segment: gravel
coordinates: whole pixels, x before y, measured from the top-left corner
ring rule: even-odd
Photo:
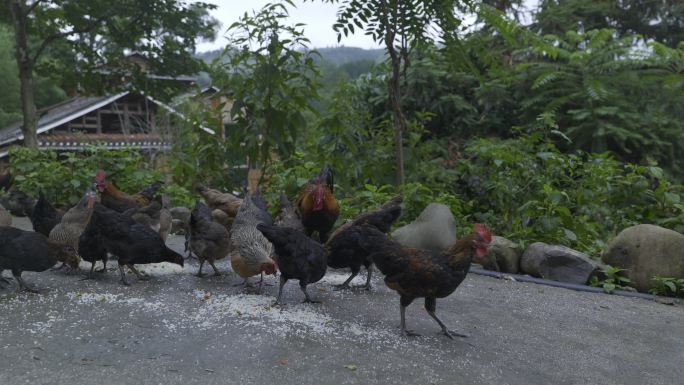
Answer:
[[[668,384],[679,383],[684,374],[684,311],[680,305],[669,306],[641,299],[611,296],[470,275],[452,296],[438,301],[437,312],[449,327],[469,334],[471,338],[448,340],[424,311],[418,300],[407,310],[407,324],[423,337],[405,338],[399,335],[398,296],[386,288],[379,277],[373,278],[374,290],[333,291],[331,287],[344,281],[349,272],[331,270],[321,282],[309,286],[309,293],[322,304],[302,304],[303,296],[296,282],[286,284],[282,306],[271,306],[277,294],[277,279],[268,277],[262,294],[237,286],[242,280],[232,274],[226,258],[217,265],[226,275],[201,279],[194,276],[198,267],[194,260],[183,268],[168,264],[141,266],[153,279],[143,282],[130,275],[131,288],[118,284],[118,272],[112,270],[94,280],[80,281],[80,276],[62,272],[24,273],[27,283],[51,289],[44,295],[14,294],[14,286],[0,292],[0,383],[56,384],[61,383],[96,384],[229,384],[233,383],[326,384]],[[180,251],[183,239],[172,235],[168,245]],[[26,228],[25,218],[15,218],[15,226]],[[352,284],[364,284],[366,273],[361,273]]]

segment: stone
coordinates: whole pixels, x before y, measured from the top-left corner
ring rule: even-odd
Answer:
[[[520,271],[520,265],[521,251],[515,243],[503,237],[497,236],[493,236],[492,241],[485,256],[480,259],[475,259],[475,262],[481,264],[484,269],[493,271],[516,274]]]
[[[190,209],[189,209],[185,207],[174,207],[169,210],[173,219],[177,219],[181,221],[186,224],[188,224],[190,220],[191,213]]]
[[[632,281],[630,285],[643,293],[655,287],[657,282],[653,281],[654,276],[677,278],[684,278],[684,235],[669,229],[649,224],[642,224],[629,227],[620,232],[608,245],[602,254],[602,260],[611,266],[625,269],[624,274]]]
[[[541,242],[536,242],[528,246],[521,258],[520,267],[523,272],[532,276],[563,282],[578,284],[586,284],[591,276],[600,269],[600,264],[592,259],[587,255],[575,250],[559,245],[551,245]]]
[[[186,227],[184,223],[181,220],[177,219],[172,219],[171,231],[170,232],[171,234],[184,235],[186,231]]]
[[[456,222],[448,206],[437,203],[430,203],[413,222],[395,230],[392,234],[392,238],[405,247],[413,247],[441,252],[456,242]]]

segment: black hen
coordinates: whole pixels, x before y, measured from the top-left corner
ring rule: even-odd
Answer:
[[[182,256],[167,247],[157,232],[148,227],[137,222],[133,219],[120,213],[116,212],[96,203],[91,222],[93,221],[107,250],[118,257],[118,262],[121,280],[124,285],[130,285],[126,280],[123,265],[127,266],[141,279],[145,278],[132,265],[165,262],[175,263],[183,267],[184,263]]]
[[[403,200],[402,196],[397,196],[378,209],[371,212],[362,214],[354,220],[345,224],[335,231],[325,246],[328,253],[328,266],[334,268],[351,268],[352,274],[338,289],[345,289],[349,288],[349,283],[358,275],[361,266],[365,266],[367,273],[367,280],[364,288],[369,291],[371,287],[372,267],[372,262],[367,251],[360,244],[360,235],[361,231],[359,226],[366,224],[373,226],[383,233],[389,232],[393,223],[398,219],[401,214],[401,207],[400,205]]]
[[[62,217],[62,213],[55,209],[41,192],[39,198],[34,207],[30,219],[31,222],[35,231],[49,237],[50,232],[55,226],[61,222]]]
[[[23,280],[21,276],[23,271],[41,272],[46,270],[55,265],[56,261],[64,261],[75,256],[76,252],[73,247],[67,246],[61,246],[49,240],[43,235],[39,233],[30,231],[26,231],[11,227],[2,226],[0,229],[0,273],[5,270],[10,270],[17,281],[21,290],[33,292],[38,292],[37,290],[29,287]]]
[[[93,278],[93,274],[95,267],[97,261],[102,261],[104,265],[102,269],[97,271],[98,273],[102,273],[106,272],[106,267],[108,256],[107,249],[98,230],[98,226],[91,220],[86,228],[79,238],[78,243],[78,251],[82,259],[91,263],[91,268],[87,277],[89,279]]]
[[[327,267],[325,250],[322,245],[316,242],[301,232],[291,228],[258,224],[257,229],[273,244],[277,258],[276,262],[281,273],[279,292],[276,304],[280,302],[283,286],[290,279],[298,279],[300,287],[306,298],[304,302],[317,302],[311,300],[306,290],[307,285],[319,281],[325,274]]]

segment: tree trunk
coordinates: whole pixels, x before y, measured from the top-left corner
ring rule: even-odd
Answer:
[[[22,131],[24,138],[24,142],[25,146],[34,149],[38,147],[36,130],[37,128],[37,116],[33,90],[33,61],[28,52],[27,39],[27,24],[26,5],[24,0],[8,0],[10,11],[11,9],[15,35],[15,52],[19,73],[21,88],[21,96],[23,119]]]
[[[395,143],[396,177],[398,185],[403,185],[405,182],[405,178],[403,154],[403,132],[405,128],[405,118],[402,110],[401,103],[400,76],[400,61],[398,56],[392,54],[392,77],[389,86],[390,101],[393,111],[393,125],[395,133]]]

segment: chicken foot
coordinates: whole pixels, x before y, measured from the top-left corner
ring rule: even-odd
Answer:
[[[367,267],[367,277],[366,284],[364,285],[356,286],[362,288],[367,291],[371,290],[372,287],[371,282],[373,267],[373,265],[372,264]]]
[[[220,276],[222,275],[217,268],[214,263],[214,261],[210,260],[208,261],[211,267],[212,267],[214,271],[214,275],[216,276]]]
[[[306,289],[307,283],[300,281],[300,288],[302,292],[303,292],[305,296],[305,301],[304,299],[303,303],[320,303],[320,301],[317,301],[313,300],[310,298]]]
[[[214,276],[220,276],[222,275],[217,268],[212,260],[201,260],[200,263],[199,272],[198,270],[197,276],[200,277],[200,278],[205,276],[206,275],[202,274],[202,268],[205,261],[208,262],[213,269],[214,271]]]
[[[91,269],[90,269],[88,274],[83,278],[80,280],[89,280],[94,279],[94,273],[105,273],[106,271],[106,260],[102,263],[104,263],[104,265],[102,269],[95,270],[95,267],[97,262],[92,262],[91,265]]]
[[[404,305],[402,299],[402,303],[400,305],[401,331],[404,336],[409,337],[415,336],[419,336],[421,335],[410,330],[406,329],[405,314],[405,310],[408,305]]]
[[[146,274],[140,272],[131,264],[126,264],[131,271],[141,280],[146,281],[150,279],[150,276]]]
[[[196,275],[196,276],[201,278],[204,277],[204,274],[202,274],[202,270],[205,260],[201,260],[200,263],[199,269],[197,274]]]
[[[126,276],[122,264],[119,264],[120,280],[121,283],[126,286],[130,286],[130,283],[126,280]]]
[[[352,271],[352,273],[350,277],[340,285],[336,285],[332,288],[337,291],[339,290],[343,290],[350,289],[350,283],[359,273],[358,269],[357,271]]]
[[[456,332],[448,329],[444,323],[437,317],[435,313],[436,307],[436,298],[425,298],[425,308],[428,313],[439,325],[442,329],[443,334],[445,334],[448,338],[453,339],[453,337],[459,337],[466,338],[470,336],[463,333]]]

